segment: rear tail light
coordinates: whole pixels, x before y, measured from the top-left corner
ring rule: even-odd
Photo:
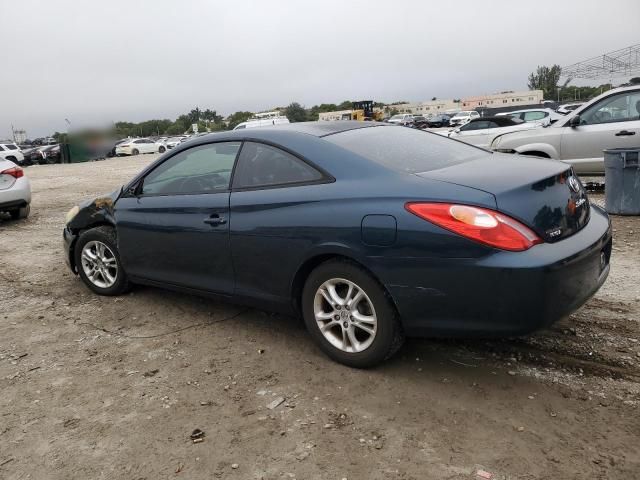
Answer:
[[[408,211],[443,228],[470,239],[489,246],[508,251],[524,251],[537,244],[542,243],[542,239],[536,235],[533,231],[521,223],[501,213],[488,209],[464,205],[444,203],[410,203],[404,205]]]
[[[24,175],[22,168],[18,167],[13,167],[11,168],[0,172],[0,174],[9,175],[17,179],[23,177]]]

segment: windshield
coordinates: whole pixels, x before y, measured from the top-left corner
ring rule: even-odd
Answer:
[[[481,149],[440,135],[419,130],[396,126],[380,126],[350,130],[322,137],[326,140],[395,171],[410,173],[417,173],[429,171],[467,162],[487,153]]]
[[[464,112],[459,112],[455,114],[453,118],[457,118],[469,116],[471,112],[463,111]]]
[[[395,115],[391,117],[390,120],[400,120],[404,119],[404,115]]]

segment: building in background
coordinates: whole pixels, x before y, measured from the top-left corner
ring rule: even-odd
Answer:
[[[407,113],[429,117],[441,114],[452,114],[464,110],[476,110],[481,111],[489,109],[507,110],[529,106],[533,108],[540,105],[543,101],[543,90],[533,90],[531,91],[506,91],[494,94],[468,97],[460,99],[438,99],[413,103],[403,103],[385,106],[384,111],[388,113],[395,110],[399,113]],[[325,112],[319,113],[319,120],[328,121],[350,119],[352,110],[340,110],[342,111]]]
[[[22,144],[26,141],[27,137],[26,130],[18,129],[12,129],[13,142],[19,145]]]
[[[506,91],[494,94],[469,97],[461,99],[461,109],[466,110],[472,110],[478,108],[497,108],[515,106],[537,105],[541,104],[544,99],[542,90],[533,90],[529,91],[522,91],[518,92],[512,91]]]

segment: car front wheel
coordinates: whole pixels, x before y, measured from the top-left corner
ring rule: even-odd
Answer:
[[[307,327],[314,340],[329,357],[348,366],[359,368],[371,367],[391,357],[402,345],[404,337],[397,313],[386,291],[368,272],[358,265],[345,261],[336,260],[323,263],[313,271],[308,278],[302,294],[302,304],[303,316]]]
[[[135,149],[133,149],[131,153],[133,156],[134,154],[134,156],[139,154],[139,150]]]
[[[109,227],[98,227],[83,232],[76,243],[74,254],[79,276],[92,291],[100,295],[112,296],[121,294],[128,290],[129,284],[127,277],[121,263],[117,248],[116,237],[114,229]]]

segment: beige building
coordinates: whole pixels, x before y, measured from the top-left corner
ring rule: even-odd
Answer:
[[[319,120],[322,121],[348,120],[350,120],[352,111],[350,108],[349,110],[345,110],[328,112],[319,112]]]
[[[509,91],[501,92],[496,94],[468,97],[462,99],[460,105],[462,110],[471,110],[477,108],[496,108],[509,106],[532,105],[540,104],[543,100],[543,90],[533,90],[531,91],[523,91],[519,92]]]

